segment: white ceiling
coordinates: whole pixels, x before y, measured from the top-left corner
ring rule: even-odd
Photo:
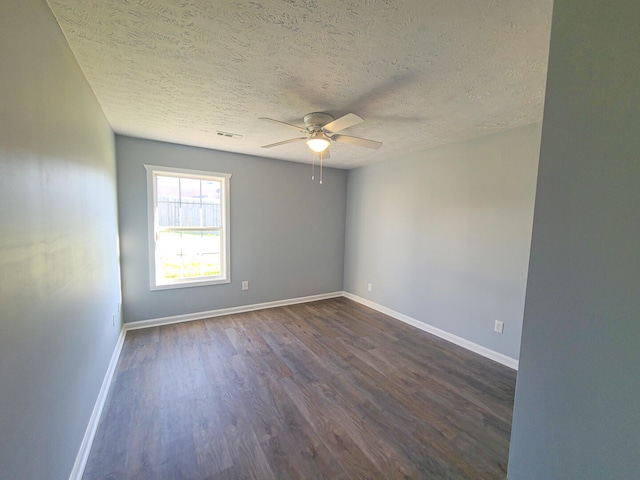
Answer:
[[[366,121],[341,133],[385,142],[380,150],[333,143],[328,166],[351,168],[540,121],[542,117],[551,18],[552,0],[113,0],[47,0],[115,132],[120,134],[307,163],[311,163],[311,153],[303,141],[265,150],[259,146],[299,136],[293,129],[257,119],[265,116],[301,125],[305,113],[320,111],[337,117],[353,111]],[[242,138],[218,136],[217,131],[241,134]]]

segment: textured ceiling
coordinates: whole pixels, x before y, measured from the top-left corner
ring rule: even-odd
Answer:
[[[337,117],[352,111],[366,121],[341,133],[385,142],[379,151],[345,144],[332,144],[330,166],[350,168],[535,122],[542,119],[552,0],[70,0],[47,0],[115,132],[127,135],[308,163],[312,155],[303,141],[265,150],[259,146],[299,136],[293,129],[257,119],[265,116],[301,125],[305,113],[321,111]],[[220,137],[217,131],[240,134],[241,138]]]

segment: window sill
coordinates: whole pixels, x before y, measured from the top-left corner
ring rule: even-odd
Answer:
[[[208,280],[200,279],[180,281],[175,283],[156,285],[151,285],[150,289],[153,291],[158,290],[162,290],[182,288],[205,286],[208,286],[224,284],[230,284],[230,278],[225,278],[223,279],[212,279]]]

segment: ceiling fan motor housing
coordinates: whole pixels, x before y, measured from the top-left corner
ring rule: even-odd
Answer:
[[[313,112],[315,113],[310,113],[304,116],[304,120],[305,126],[310,132],[318,131],[322,131],[322,127],[327,124],[334,120],[332,116],[328,114],[319,112]]]

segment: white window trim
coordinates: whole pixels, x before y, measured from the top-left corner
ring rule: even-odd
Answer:
[[[230,258],[230,182],[231,174],[144,164],[147,176],[148,241],[149,261],[149,278],[151,290],[160,290],[220,284],[226,284],[231,282]],[[189,178],[215,177],[223,180],[224,195],[220,195],[221,207],[221,223],[223,231],[221,238],[221,276],[191,279],[179,279],[169,284],[156,285],[155,250],[157,217],[156,212],[156,185],[155,178],[156,174],[166,174]]]

